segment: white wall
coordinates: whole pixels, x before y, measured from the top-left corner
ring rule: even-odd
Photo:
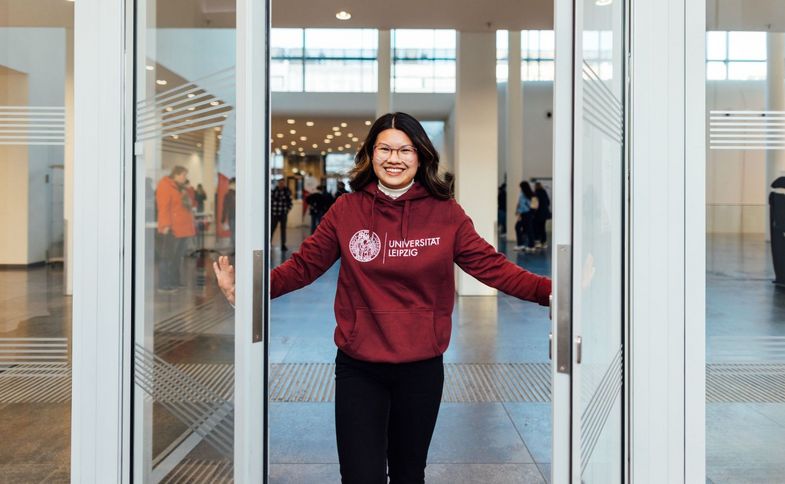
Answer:
[[[712,233],[747,233],[764,234],[766,225],[765,210],[768,195],[765,189],[765,152],[761,150],[710,150],[707,142],[706,173],[706,211],[707,232]],[[708,81],[706,87],[706,110],[765,110],[765,81]]]
[[[64,28],[0,28],[0,57],[0,64],[20,72],[27,74],[28,88],[28,106],[65,106],[66,44],[66,33]],[[15,209],[27,214],[27,254],[23,257],[15,257],[11,260],[3,260],[7,264],[29,264],[45,260],[49,239],[50,188],[45,179],[51,164],[64,164],[64,146],[29,146],[26,179],[16,181],[27,185],[27,197],[14,200]]]

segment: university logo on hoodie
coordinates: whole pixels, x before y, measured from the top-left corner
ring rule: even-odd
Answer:
[[[355,259],[360,262],[369,262],[375,259],[378,255],[381,249],[381,242],[377,234],[368,230],[359,230],[351,237],[349,244],[350,252]]]

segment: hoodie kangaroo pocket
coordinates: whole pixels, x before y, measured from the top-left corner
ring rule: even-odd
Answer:
[[[400,311],[372,311],[368,309],[357,309],[355,315],[355,325],[346,347],[347,351],[359,359],[378,362],[406,362],[423,360],[440,355],[435,335],[433,311],[428,309]]]

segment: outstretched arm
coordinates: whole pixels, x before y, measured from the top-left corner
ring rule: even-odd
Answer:
[[[551,282],[549,278],[531,273],[511,262],[502,254],[481,237],[477,233],[470,218],[464,213],[462,209],[458,208],[459,212],[458,223],[460,224],[456,236],[454,261],[466,272],[487,285],[502,291],[507,294],[526,300],[536,302],[544,306],[548,306],[551,292]]]

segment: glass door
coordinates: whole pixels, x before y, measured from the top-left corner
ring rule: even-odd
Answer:
[[[559,73],[571,75],[571,83],[557,81],[555,97],[562,95],[572,100],[572,104],[556,103],[556,113],[571,120],[571,126],[556,144],[569,143],[572,149],[556,151],[555,173],[565,174],[556,193],[554,208],[565,207],[571,214],[571,225],[563,224],[555,227],[557,280],[556,303],[554,410],[570,407],[561,417],[569,415],[570,427],[561,426],[561,436],[554,434],[554,474],[560,465],[570,469],[569,480],[573,482],[612,483],[625,481],[625,398],[624,379],[625,357],[625,276],[626,228],[625,224],[626,122],[625,94],[626,6],[622,1],[579,0],[557,8],[557,26],[572,32],[570,49],[562,49],[559,54],[572,49],[572,65],[566,68],[563,59]],[[559,377],[570,374],[569,384],[559,384]],[[563,31],[559,38],[563,47],[567,38]]]
[[[264,198],[266,137],[249,134],[266,132],[265,30],[266,3],[254,0],[164,2],[153,0],[137,0],[135,16],[135,177],[134,254],[133,477],[135,482],[261,482],[264,457],[264,322],[266,311],[263,289],[265,224]],[[212,266],[219,256],[229,256],[237,275],[237,305],[232,308],[217,286]],[[258,256],[254,276],[254,248]]]

